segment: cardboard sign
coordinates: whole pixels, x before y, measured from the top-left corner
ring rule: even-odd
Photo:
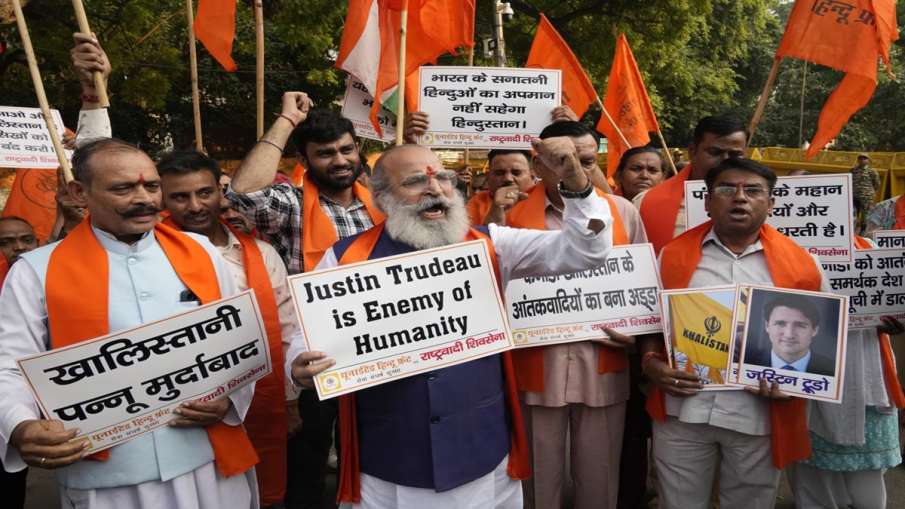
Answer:
[[[374,101],[373,97],[362,82],[349,75],[346,91],[343,99],[342,116],[352,121],[357,137],[367,138],[389,143],[395,140],[396,134],[396,120],[395,115],[382,108],[378,112],[378,118],[383,136],[379,136],[370,118],[371,109]]]
[[[880,318],[884,316],[891,316],[905,322],[905,251],[901,249],[871,249],[855,251],[855,259],[853,263],[823,263],[823,269],[829,279],[833,293],[849,296],[849,322],[851,328],[874,328],[883,324]]]
[[[40,108],[27,108],[0,106],[0,167],[15,168],[55,169],[60,165]],[[62,141],[64,130],[62,119],[58,110],[51,110],[54,124]],[[72,152],[67,150],[66,155],[67,159],[71,158]]]

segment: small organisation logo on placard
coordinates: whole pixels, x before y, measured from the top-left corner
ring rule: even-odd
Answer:
[[[528,343],[528,337],[526,331],[514,331],[513,336],[513,340],[514,344],[519,345]]]
[[[319,376],[320,383],[322,390],[325,394],[331,393],[340,390],[342,386],[338,374],[334,372],[326,373]]]

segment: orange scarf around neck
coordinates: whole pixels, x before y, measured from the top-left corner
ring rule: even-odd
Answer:
[[[531,392],[544,392],[544,351],[545,346],[512,350],[519,390]],[[509,227],[546,230],[545,216],[546,212],[546,191],[543,185],[538,184],[528,192],[530,196],[512,208],[506,220]],[[598,374],[624,372],[628,365],[627,355],[624,348],[600,345],[598,364]],[[613,220],[613,245],[625,245],[629,243],[629,237],[619,214],[614,200],[601,190],[595,188],[598,195],[608,202]]]
[[[10,267],[4,255],[0,255],[0,290],[1,290],[7,274],[8,274]]]
[[[481,191],[472,196],[466,206],[471,224],[476,225],[483,225],[486,217],[492,206],[494,201],[493,195],[488,191]]]
[[[822,280],[820,271],[807,251],[769,225],[763,225],[759,233],[769,271],[775,287],[814,291],[820,290]],[[771,440],[773,463],[780,470],[790,463],[808,458],[811,454],[810,438],[807,430],[806,400],[798,397],[785,400],[770,400]],[[690,281],[701,260],[703,240],[712,227],[711,220],[684,233],[665,246],[661,258],[661,276],[665,289],[687,288]],[[666,420],[665,398],[659,387],[653,386],[645,406],[653,419],[660,421]]]
[[[341,453],[339,486],[337,492],[337,503],[361,503],[360,464],[355,394],[339,396],[340,449]],[[512,479],[523,480],[530,477],[530,465],[528,451],[527,438],[518,397],[515,376],[515,370],[510,351],[501,354],[505,384],[506,403],[509,411],[510,433],[510,448],[506,474]],[[368,260],[383,231],[384,225],[381,223],[359,235],[349,246],[339,261],[340,266]],[[495,252],[488,236],[474,229],[470,229],[463,241],[483,240],[487,245],[495,275],[499,285],[499,271]]]
[[[96,238],[91,228],[89,219],[85,219],[52,251],[47,268],[45,289],[48,325],[52,349],[60,348],[108,334],[109,269],[107,252]],[[209,255],[201,245],[177,230],[159,223],[153,233],[179,278],[199,299],[202,304],[218,300],[221,296],[217,275]],[[230,426],[221,422],[206,428],[214,452],[216,465],[223,476],[228,477],[245,472],[258,462],[258,458],[242,426]],[[112,449],[93,454],[92,459],[107,460]]]
[[[639,211],[649,240],[653,245],[655,254],[659,255],[664,246],[672,240],[679,211],[685,192],[685,182],[691,177],[692,169],[690,164],[675,176],[652,188],[643,197]]]
[[[335,225],[320,206],[320,191],[308,172],[303,176],[303,215],[302,250],[304,271],[309,272],[318,264],[323,255],[338,239]],[[363,203],[374,225],[384,220],[384,216],[373,203],[371,195],[365,187],[356,181],[352,187],[353,195]]]

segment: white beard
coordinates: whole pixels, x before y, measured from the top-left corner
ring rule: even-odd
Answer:
[[[451,200],[441,196],[435,197],[426,197],[416,204],[410,205],[401,204],[389,191],[377,196],[378,203],[386,214],[385,228],[390,237],[418,249],[428,249],[456,243],[463,241],[470,227],[470,222],[462,196],[457,191]],[[425,220],[420,217],[420,212],[438,204],[446,206],[446,215],[442,220]]]

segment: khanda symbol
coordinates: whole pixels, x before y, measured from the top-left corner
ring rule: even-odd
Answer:
[[[711,339],[721,328],[721,323],[719,319],[715,316],[711,316],[705,319],[704,324],[708,335],[708,339]]]

